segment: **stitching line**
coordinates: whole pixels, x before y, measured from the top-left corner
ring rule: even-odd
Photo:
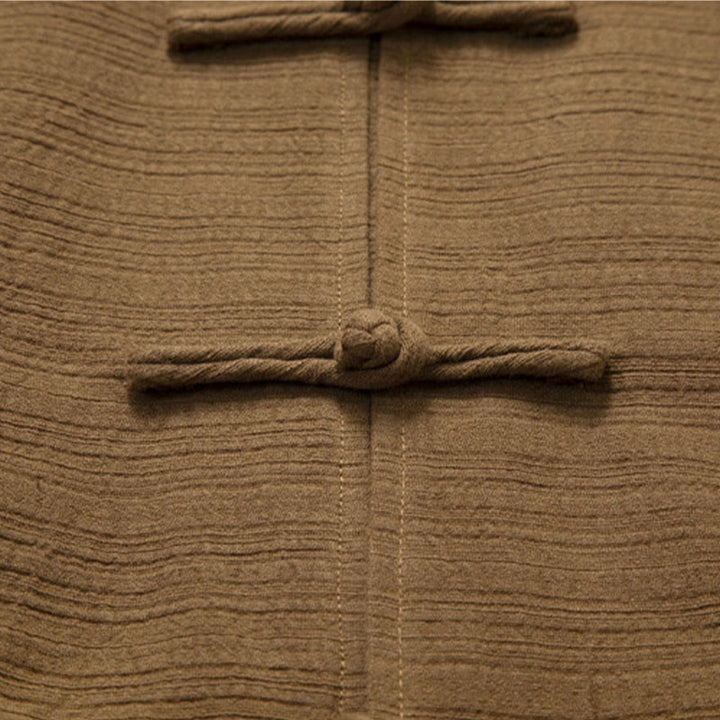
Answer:
[[[399,515],[398,560],[398,679],[398,713],[400,720],[404,720],[405,712],[403,646],[403,604],[405,509],[405,494],[407,473],[406,450],[406,428],[404,415],[401,421],[401,473]],[[407,249],[408,227],[408,53],[406,47],[404,55],[403,77],[402,81],[403,89],[403,194],[402,271],[403,316],[407,317]]]
[[[338,515],[336,589],[336,602],[339,642],[340,667],[338,708],[340,713],[344,711],[345,693],[346,655],[343,621],[342,580],[344,572],[344,555],[343,536],[345,516],[345,482],[344,475],[345,453],[345,424],[342,405],[340,406],[338,474],[339,472],[338,503],[337,509]],[[343,234],[345,223],[345,205],[344,172],[346,120],[345,104],[346,100],[346,75],[342,55],[339,56],[340,69],[340,104],[339,195],[339,222],[337,248],[337,316],[338,332],[342,327],[343,312],[342,299]]]
[[[403,169],[403,201],[402,220],[403,224],[402,241],[402,271],[403,317],[407,316],[407,246],[408,224],[408,59],[406,50],[404,57],[403,80]]]
[[[404,670],[402,649],[403,635],[402,631],[403,613],[403,603],[402,599],[403,589],[403,575],[404,527],[405,505],[405,491],[407,471],[406,466],[406,430],[404,420],[401,424],[401,478],[399,520],[400,526],[398,549],[398,712],[400,720],[404,720]]]

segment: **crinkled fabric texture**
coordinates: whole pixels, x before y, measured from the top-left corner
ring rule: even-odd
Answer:
[[[205,719],[329,720],[359,712],[374,720],[587,720],[711,718],[720,715],[720,359],[720,201],[720,13],[716,4],[578,4],[575,36],[544,38],[411,27],[375,37],[269,42],[176,55],[167,51],[167,21],[180,6],[163,3],[0,5],[0,323],[0,719],[74,720]],[[609,349],[609,372],[601,384],[560,385],[516,378],[364,391],[267,383],[188,390],[160,395],[130,395],[116,371],[130,355],[177,344],[210,347],[321,337],[337,331],[356,309],[371,306],[414,319],[435,345],[542,336],[570,343],[581,337]]]

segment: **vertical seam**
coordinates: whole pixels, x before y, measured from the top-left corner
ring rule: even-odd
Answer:
[[[344,711],[345,693],[346,654],[343,621],[342,580],[344,572],[344,552],[343,539],[345,507],[345,480],[344,476],[345,454],[345,425],[342,404],[340,402],[338,477],[338,517],[336,585],[336,603],[339,645],[339,689],[338,708],[340,713]],[[343,316],[342,295],[343,237],[345,222],[345,201],[344,178],[346,120],[346,73],[341,52],[339,59],[340,67],[340,132],[339,165],[339,222],[337,246],[337,317],[338,333],[341,329]]]
[[[405,502],[407,471],[406,430],[404,413],[401,419],[401,464],[398,551],[398,637],[398,713],[400,720],[404,720],[405,710],[403,646],[403,606],[405,510]],[[407,250],[408,228],[408,52],[406,47],[403,56],[404,65],[402,78],[403,96],[403,123],[402,166],[403,180],[402,257],[402,315],[407,317]]]
[[[375,247],[377,227],[377,205],[375,195],[375,188],[377,184],[377,174],[378,133],[377,126],[379,122],[379,74],[381,39],[381,35],[371,35],[368,40],[367,89],[366,151],[367,189],[367,263],[368,267],[367,300],[368,307],[372,307],[374,299],[373,294],[373,266],[375,258]]]
[[[404,61],[402,85],[403,85],[403,135],[402,158],[403,188],[402,225],[402,285],[403,303],[402,312],[403,316],[407,316],[407,246],[408,224],[408,52],[406,47],[403,55]]]
[[[366,143],[367,193],[367,228],[368,262],[367,306],[372,307],[375,300],[373,268],[377,255],[376,245],[378,204],[376,198],[376,189],[379,185],[378,167],[380,112],[380,67],[382,35],[370,35],[368,42]],[[365,589],[365,636],[363,668],[365,678],[364,695],[364,706],[369,711],[373,705],[375,696],[375,675],[373,668],[372,629],[373,631],[372,605],[374,545],[373,502],[373,481],[375,465],[374,456],[373,393],[367,394],[368,460],[368,480],[366,500],[367,504],[367,573]]]
[[[399,513],[398,565],[398,693],[398,713],[400,720],[404,720],[404,676],[403,653],[403,574],[404,568],[403,563],[404,537],[405,495],[406,475],[406,430],[404,419],[401,423],[401,479]]]

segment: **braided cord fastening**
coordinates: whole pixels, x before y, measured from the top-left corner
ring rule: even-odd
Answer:
[[[576,32],[578,28],[572,3],[549,0],[542,2],[525,1],[471,2],[436,0],[418,0],[399,2],[318,2],[293,0],[258,3],[228,2],[208,7],[203,4],[187,3],[173,13],[168,22],[167,37],[169,48],[176,53],[222,45],[274,40],[306,39],[345,36],[361,36],[391,31],[412,24],[416,24],[470,31],[505,31],[527,36],[559,37]]]
[[[397,318],[381,310],[368,308],[353,312],[337,334],[291,343],[251,343],[218,349],[178,348],[158,348],[130,358],[127,369],[127,381],[132,390],[170,390],[217,383],[294,382],[369,390],[389,388],[412,382],[450,382],[495,377],[530,377],[562,381],[599,381],[606,370],[607,356],[603,349],[583,343],[557,342],[535,339],[456,345],[432,345],[418,325],[406,318]]]

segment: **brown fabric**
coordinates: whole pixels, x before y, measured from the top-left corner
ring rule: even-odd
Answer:
[[[379,37],[272,42],[178,55],[167,52],[167,23],[183,6],[160,3],[0,4],[0,182],[0,719],[80,720],[203,719],[329,720],[352,715],[378,720],[686,720],[720,715],[720,497],[719,222],[720,14],[718,4],[577,4],[578,34],[557,39],[410,27]],[[367,306],[417,322],[433,345],[465,346],[489,337],[499,344],[528,336],[597,343],[610,352],[609,375],[599,384],[560,385],[520,378],[366,391],[272,383],[204,388],[150,397],[129,394],[117,372],[129,355],[168,345],[217,348],[337,335],[355,310]]]
[[[437,342],[461,342],[482,329],[499,337],[539,332],[569,339],[581,334],[607,345],[612,358],[606,385],[573,387],[500,381],[479,385],[395,391],[373,397],[369,700],[372,717],[527,720],[714,717],[720,713],[720,484],[720,242],[720,164],[720,4],[582,4],[577,5],[579,32],[569,43],[421,31],[382,37],[378,94],[377,216],[374,228],[373,303],[415,318]]]
[[[170,5],[150,3],[2,4],[0,8],[0,127],[2,131],[0,418],[0,718],[59,720],[154,718],[334,718],[340,704],[362,706],[365,695],[364,661],[367,579],[368,398],[348,391],[273,385],[216,389],[145,401],[131,397],[115,372],[131,352],[156,343],[229,344],[241,336],[263,341],[333,332],[350,310],[367,304],[367,39],[333,40],[234,51],[180,63],[168,57],[164,34]]]

